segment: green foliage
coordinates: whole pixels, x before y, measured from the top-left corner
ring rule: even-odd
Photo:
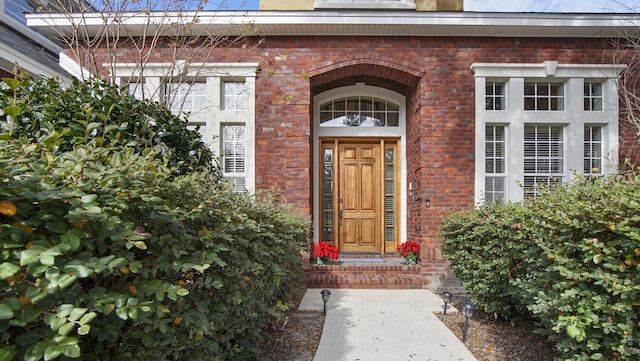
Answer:
[[[444,256],[449,260],[451,269],[471,295],[477,306],[486,312],[509,318],[522,311],[517,291],[509,282],[522,268],[520,229],[526,212],[519,203],[511,203],[504,205],[497,203],[491,203],[484,207],[475,209],[462,213],[453,214],[443,220],[438,236],[444,240],[442,248]]]
[[[155,148],[158,156],[169,155],[169,165],[177,168],[181,174],[202,167],[211,168],[213,156],[201,140],[198,132],[184,127],[185,120],[174,115],[168,110],[153,104],[144,103],[121,91],[114,85],[100,79],[93,80],[90,87],[75,80],[72,85],[63,88],[55,78],[33,81],[24,81],[13,79],[4,79],[0,86],[0,107],[8,117],[6,122],[2,122],[2,131],[14,137],[37,137],[57,132],[55,151],[68,151],[91,140],[104,147],[117,146],[131,147],[139,151],[146,148]]]
[[[503,282],[498,295],[509,295],[514,303],[524,305],[539,322],[541,329],[556,345],[563,360],[637,360],[640,354],[640,334],[637,329],[640,319],[640,174],[631,174],[598,178],[577,177],[570,185],[555,186],[552,191],[541,191],[535,200],[524,201],[517,212],[510,204],[503,206],[494,205],[453,216],[446,220],[442,235],[452,268],[478,302],[495,310],[507,305],[494,305],[482,287],[483,282],[490,289]],[[486,258],[488,250],[476,244],[494,240],[489,246],[493,259]],[[495,276],[481,270],[492,267],[497,271]],[[470,275],[487,278],[469,282]],[[507,224],[517,222],[514,230],[507,229]],[[469,261],[473,258],[480,258],[478,262]],[[501,248],[500,243],[511,244]],[[511,266],[515,272],[507,272]]]
[[[621,176],[599,179],[579,178],[572,185],[557,188],[552,192],[546,192],[527,205],[535,216],[530,219],[529,235],[535,247],[528,249],[525,256],[532,268],[539,270],[534,277],[522,278],[514,282],[520,289],[524,298],[531,300],[529,308],[567,360],[637,360],[640,354],[640,334],[637,329],[640,318],[640,196],[640,175],[632,174],[625,177]]]
[[[297,283],[302,272],[299,252],[307,240],[308,220],[292,213],[268,195],[257,197],[234,193],[220,182],[215,170],[184,172],[184,162],[159,156],[157,143],[140,141],[135,132],[124,137],[127,128],[111,128],[105,132],[94,132],[90,122],[85,124],[85,132],[68,130],[76,125],[67,111],[53,117],[48,104],[45,111],[6,110],[0,136],[0,289],[0,360],[45,360],[79,358],[83,360],[157,360],[170,359],[209,360],[248,359],[254,355],[264,327],[282,312],[287,293]],[[113,96],[113,87],[61,92],[65,98],[93,92],[93,103]],[[13,89],[28,85],[16,82],[16,87],[8,85],[2,104],[20,104],[9,100]],[[59,103],[73,103],[73,99],[60,98]],[[35,114],[27,122],[25,114]],[[33,126],[37,118],[41,126]]]

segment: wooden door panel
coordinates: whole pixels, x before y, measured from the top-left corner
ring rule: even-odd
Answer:
[[[380,236],[381,202],[381,167],[380,144],[340,144],[339,149],[339,195],[340,231],[340,248],[344,251],[376,252],[381,250]]]
[[[365,212],[376,212],[376,197],[379,197],[379,191],[376,190],[376,184],[379,182],[374,178],[376,177],[375,170],[375,164],[361,164],[361,183],[360,206],[360,211]]]

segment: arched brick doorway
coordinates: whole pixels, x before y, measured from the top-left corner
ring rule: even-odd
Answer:
[[[405,151],[408,95],[413,97],[422,73],[405,65],[372,59],[360,59],[338,63],[310,72],[310,83],[312,87],[313,146],[314,242],[325,241],[338,245],[342,252],[369,253],[389,253],[396,251],[396,246],[406,238],[407,195],[406,190],[407,159]]]

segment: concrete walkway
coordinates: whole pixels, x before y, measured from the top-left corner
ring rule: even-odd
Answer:
[[[434,314],[442,312],[443,301],[429,290],[389,290],[367,289],[331,289],[332,294],[328,303],[324,327],[319,346],[313,361],[476,361],[475,357],[468,351],[464,345]],[[323,304],[319,289],[308,289],[300,305],[300,310],[317,311],[323,312]],[[447,313],[457,311],[449,307]]]

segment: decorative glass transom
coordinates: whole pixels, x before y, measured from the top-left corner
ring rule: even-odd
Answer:
[[[353,96],[351,97],[339,98],[320,105],[320,127],[399,127],[399,119],[400,107],[396,104],[383,99],[363,96]]]

